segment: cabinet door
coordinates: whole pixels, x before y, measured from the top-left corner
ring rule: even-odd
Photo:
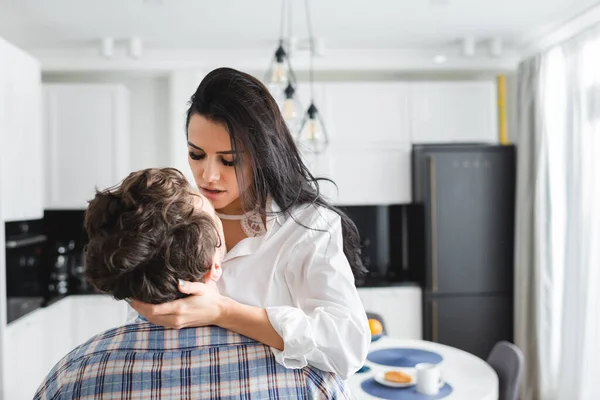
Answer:
[[[335,182],[337,189],[331,185],[325,185],[329,188],[327,193],[336,204],[345,205],[364,205],[399,204],[411,202],[411,178],[410,174],[411,148],[407,145],[393,145],[381,146],[364,144],[360,145],[343,145],[338,143],[330,147],[323,155],[323,163],[326,163],[327,176]]]
[[[372,144],[402,143],[406,144],[410,142],[408,112],[408,88],[406,83],[394,82],[342,82],[342,83],[327,83],[328,107],[328,118],[331,123],[331,138],[333,142],[354,143],[358,144],[366,142]]]
[[[94,197],[96,188],[102,189],[115,185],[128,174],[129,144],[129,98],[125,88],[115,85],[46,85],[45,90],[45,124],[47,128],[46,145],[48,156],[46,164],[46,209],[86,209],[88,200]]]
[[[384,321],[388,335],[401,339],[407,339],[422,340],[422,293],[420,288],[415,286],[404,286],[402,287],[370,288],[359,288],[358,292],[364,307],[367,312],[373,312],[379,314]]]
[[[44,309],[40,309],[15,321],[6,327],[5,348],[6,353],[4,359],[5,363],[4,370],[4,399],[31,399],[49,371],[45,358],[45,353],[48,344],[45,338],[47,326]]]
[[[88,295],[84,296],[72,296],[72,302],[73,340],[76,347],[96,335],[105,331],[125,324],[127,319],[127,304],[122,301],[117,301],[109,296],[101,295]]]
[[[41,114],[41,70],[37,60],[4,42],[0,42],[0,52],[4,53],[2,66],[0,72],[2,76],[0,108],[2,107],[2,120],[0,127],[0,134],[4,136],[0,159],[3,165],[3,184],[2,188],[3,202],[2,219],[9,221],[36,219],[43,218],[42,155]]]
[[[425,339],[458,348],[471,353],[485,360],[495,343],[501,340],[512,341],[513,324],[512,313],[512,298],[509,294],[504,296],[467,296],[445,297],[429,297],[426,302],[425,331]]]
[[[409,99],[412,143],[484,142],[489,143],[498,143],[497,112],[497,91],[495,81],[485,81],[429,82],[416,82],[410,83],[410,95]]]
[[[71,304],[72,297],[67,297],[48,307],[45,310],[47,314],[46,321],[45,337],[46,347],[46,366],[48,371],[52,369],[56,364],[72,350],[76,347],[73,337],[73,324]]]

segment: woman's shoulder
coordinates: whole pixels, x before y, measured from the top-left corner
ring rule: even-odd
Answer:
[[[288,217],[289,222],[294,222],[299,223],[313,229],[320,229],[320,230],[333,228],[340,223],[341,217],[333,210],[321,205],[313,204],[305,204],[301,205],[295,206],[290,210]]]

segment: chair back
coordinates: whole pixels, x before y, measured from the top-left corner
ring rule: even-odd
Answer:
[[[490,366],[495,370],[499,378],[499,400],[518,400],[519,389],[521,373],[523,368],[524,360],[523,354],[519,347],[507,341],[501,341],[496,343],[489,355],[487,361]]]

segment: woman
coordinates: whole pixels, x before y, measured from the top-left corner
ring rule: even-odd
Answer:
[[[229,329],[271,346],[278,362],[289,368],[300,368],[308,364],[347,378],[362,366],[367,354],[370,338],[366,315],[354,284],[354,276],[363,273],[357,229],[349,218],[331,205],[319,194],[318,185],[303,162],[275,101],[263,84],[250,75],[229,68],[220,68],[207,75],[192,97],[186,123],[190,166],[199,189],[212,203],[222,221],[228,251],[223,262],[223,276],[219,284],[219,292],[200,283],[180,282],[180,290],[192,296],[170,303],[154,306],[133,301],[131,306],[153,323],[176,328],[193,326],[216,325]]]

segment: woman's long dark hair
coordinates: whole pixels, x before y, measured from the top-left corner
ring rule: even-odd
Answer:
[[[240,193],[242,206],[246,211],[258,208],[265,214],[266,199],[270,196],[281,209],[281,213],[289,215],[291,210],[296,206],[314,204],[334,211],[341,217],[344,251],[356,279],[367,272],[362,262],[359,236],[356,226],[347,215],[324,199],[320,194],[318,180],[309,171],[302,159],[277,104],[267,89],[260,81],[248,74],[229,68],[219,68],[209,73],[202,81],[191,99],[191,103],[187,113],[186,132],[192,115],[198,114],[212,121],[222,123],[230,134],[232,149],[236,154],[244,154],[250,163],[254,181],[250,188]],[[246,187],[243,181],[243,162],[236,164],[236,174],[241,187]]]

